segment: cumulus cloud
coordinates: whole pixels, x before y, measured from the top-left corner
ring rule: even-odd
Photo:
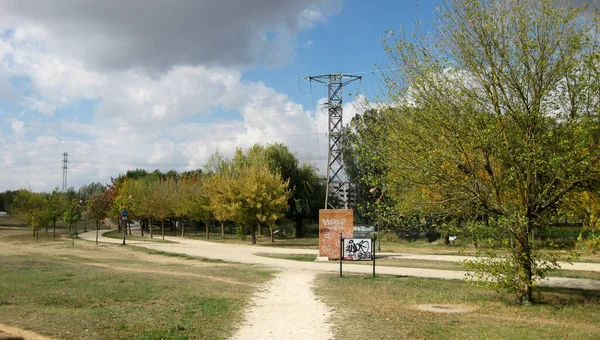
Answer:
[[[82,0],[45,1],[20,0],[0,2],[5,28],[13,29],[15,39],[22,41],[49,42],[52,47],[49,51],[61,51],[78,60],[83,60],[95,69],[104,70],[119,70],[139,68],[155,72],[164,72],[176,65],[241,66],[252,65],[261,60],[267,60],[274,52],[290,56],[294,45],[289,43],[299,30],[308,29],[340,10],[340,1],[294,0],[266,0],[244,1],[183,0],[179,1],[146,0],[142,2],[110,0],[104,1]]]
[[[62,152],[69,152],[69,184],[76,187],[93,181],[108,182],[111,178],[132,168],[189,170],[201,167],[216,150],[231,156],[237,147],[245,148],[257,143],[283,142],[303,160],[314,161],[324,170],[327,156],[327,115],[314,113],[263,83],[244,80],[244,70],[248,67],[284,65],[293,57],[297,32],[315,27],[340,10],[340,1],[319,2],[315,0],[203,1],[186,1],[170,2],[151,0],[142,3],[127,1],[67,1],[43,2],[25,0],[0,2],[3,18],[0,27],[0,93],[13,99],[12,111],[3,109],[2,121],[8,125],[0,139],[0,190],[30,187],[34,190],[51,190],[62,182]],[[9,83],[16,79],[24,85],[17,89]]]

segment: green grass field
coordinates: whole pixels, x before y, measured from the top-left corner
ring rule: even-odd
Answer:
[[[116,245],[96,245],[90,242],[78,241],[73,249],[69,239],[63,237],[35,240],[25,231],[0,230],[0,245],[3,250],[0,259],[0,311],[3,323],[37,332],[53,338],[73,339],[223,339],[233,334],[249,298],[256,286],[271,277],[271,272],[258,267],[220,262],[215,263],[151,254]]]

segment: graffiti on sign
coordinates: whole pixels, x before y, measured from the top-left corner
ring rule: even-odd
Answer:
[[[340,234],[344,237],[353,237],[353,210],[332,210],[334,209],[326,210],[323,209],[319,211],[319,256],[327,256],[330,260],[339,259],[340,257]]]
[[[343,239],[344,245],[343,260],[348,261],[372,261],[372,240],[368,238],[353,238],[351,239]]]

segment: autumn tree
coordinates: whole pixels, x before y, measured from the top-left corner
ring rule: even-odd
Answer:
[[[208,208],[216,220],[220,222],[222,234],[224,229],[224,222],[228,221],[239,222],[238,216],[240,215],[241,201],[238,199],[239,195],[237,191],[238,187],[235,182],[235,176],[227,169],[221,168],[218,173],[214,173],[209,176],[204,185],[204,190],[208,199]],[[243,224],[238,227],[243,228]]]
[[[383,154],[388,168],[387,180],[411,194],[396,192],[394,196],[404,199],[404,209],[436,211],[450,217],[458,217],[509,233],[514,241],[514,248],[507,244],[510,256],[501,260],[472,263],[470,267],[477,270],[477,276],[492,287],[510,289],[524,304],[533,301],[533,286],[555,262],[551,259],[547,260],[532,241],[531,232],[545,222],[568,194],[577,190],[593,189],[600,179],[598,163],[600,154],[598,144],[600,133],[598,98],[600,79],[598,69],[598,16],[570,6],[564,0],[510,1],[449,0],[443,2],[432,34],[392,35],[386,42],[386,48],[396,72],[388,76],[386,83],[393,105],[386,111],[384,135],[387,141],[371,147]]]
[[[252,244],[256,244],[256,239],[252,221],[256,221],[258,228],[262,222],[269,227],[271,242],[274,242],[274,227],[277,220],[285,216],[284,213],[288,206],[287,200],[290,195],[288,190],[289,181],[283,181],[280,174],[271,172],[266,164],[256,163],[251,163],[249,166],[241,170],[237,178],[237,185],[240,186],[241,214],[241,219],[249,224],[251,228],[252,238]]]
[[[175,195],[174,212],[176,218],[185,219],[196,222],[203,222],[205,225],[206,238],[210,238],[209,229],[209,223],[212,219],[212,215],[209,206],[209,199],[205,184],[207,180],[206,176],[198,173],[193,173],[189,175],[187,173],[177,182]],[[185,227],[182,223],[182,236],[185,236]]]
[[[90,218],[95,222],[96,228],[96,244],[98,244],[98,237],[100,224],[106,217],[107,219],[112,203],[112,196],[110,190],[105,190],[105,191],[98,193],[93,194],[88,200],[87,205],[87,210]]]
[[[207,184],[207,195],[209,199],[209,206],[216,219],[222,221],[227,220],[236,222],[241,226],[249,226],[253,244],[256,244],[256,225],[259,229],[262,222],[269,227],[273,241],[273,230],[276,220],[282,218],[288,206],[289,191],[287,189],[290,181],[284,181],[279,173],[270,169],[267,156],[262,147],[257,145],[249,149],[245,153],[239,148],[232,160],[225,160],[217,154],[212,160],[207,168],[219,171],[212,174]]]

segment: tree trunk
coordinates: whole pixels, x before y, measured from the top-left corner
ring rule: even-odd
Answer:
[[[185,223],[182,222],[181,224],[182,232],[182,237],[185,237]]]
[[[162,238],[164,241],[164,220],[161,220],[161,228]]]
[[[258,235],[261,236],[262,236],[262,229],[259,221],[257,224],[258,231]]]
[[[272,243],[274,243],[274,239],[273,226],[271,225],[270,224],[269,228],[271,240]]]
[[[528,304],[533,302],[532,278],[533,274],[531,252],[531,245],[529,241],[529,234],[527,228],[524,226],[520,226],[515,236],[515,256],[517,260],[519,280],[518,281],[517,297],[520,302]]]
[[[53,223],[53,237],[57,236],[56,235],[56,220],[54,220]]]
[[[205,224],[206,239],[209,239],[210,238],[209,229],[209,224],[208,222],[204,222]]]
[[[225,234],[224,231],[224,225],[223,221],[220,221],[221,231],[221,235],[223,238]]]
[[[39,241],[39,227],[36,227],[34,230],[34,236],[36,236],[36,241]]]
[[[250,223],[251,233],[251,244],[256,244],[256,236],[255,229],[252,223]]]
[[[151,240],[153,237],[153,223],[152,218],[149,218],[149,223],[148,227],[149,225],[150,236]]]
[[[300,238],[304,237],[303,230],[303,218],[301,217],[296,217],[295,220],[296,238]]]
[[[99,221],[96,221],[96,243],[98,246],[99,232]]]
[[[147,219],[141,219],[140,222],[140,229],[142,238],[144,236],[144,232],[145,224],[147,223]]]

